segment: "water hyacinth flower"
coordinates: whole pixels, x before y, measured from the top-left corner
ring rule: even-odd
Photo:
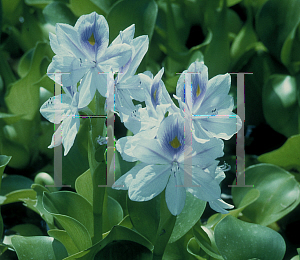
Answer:
[[[57,146],[62,143],[64,147],[64,155],[66,156],[73,145],[77,133],[79,129],[80,124],[80,120],[78,110],[78,106],[79,94],[77,91],[77,87],[78,86],[74,85],[69,87],[63,87],[66,93],[67,94],[61,94],[50,98],[42,105],[40,109],[40,113],[49,121],[54,124],[58,124],[62,121],[60,125],[53,135],[51,143],[47,148],[52,148]]]
[[[168,208],[173,215],[179,215],[185,205],[186,191],[190,192],[196,197],[205,201],[214,201],[220,198],[221,192],[218,181],[215,178],[215,173],[210,172],[207,168],[214,162],[216,158],[223,156],[223,141],[215,138],[201,143],[197,142],[193,137],[192,142],[192,152],[187,155],[184,152],[185,147],[184,142],[185,138],[184,127],[184,120],[179,113],[170,115],[163,120],[157,132],[157,138],[153,139],[141,139],[135,143],[132,152],[137,159],[141,162],[117,180],[112,188],[128,190],[129,198],[134,201],[147,201],[157,196],[166,188],[165,197]],[[187,172],[184,167],[185,159],[192,158],[191,172]],[[193,187],[183,187],[186,174],[192,179]]]
[[[192,114],[193,131],[195,138],[210,138],[214,137],[228,140],[241,129],[242,123],[240,118],[232,112],[234,105],[233,98],[228,94],[230,89],[231,79],[229,74],[218,75],[209,80],[208,79],[208,70],[203,62],[194,62],[189,67],[180,77],[177,83],[176,94],[174,97],[178,99],[181,108],[184,113]],[[185,86],[192,86],[191,93],[191,98],[187,96]]]
[[[127,44],[131,47],[132,53],[131,57],[127,63],[119,69],[119,73],[117,75],[115,79],[115,95],[116,99],[115,102],[116,110],[120,111],[123,109],[131,109],[133,105],[132,99],[140,101],[144,101],[144,92],[142,88],[140,79],[138,75],[134,75],[148,49],[149,44],[149,40],[147,35],[140,36],[135,38],[133,38],[135,30],[135,25],[133,24],[120,33],[111,44],[112,47],[116,44]],[[120,114],[121,120],[122,122],[122,114]]]
[[[118,69],[127,63],[131,56],[131,47],[127,44],[115,44],[108,47],[109,39],[109,28],[106,19],[102,16],[94,12],[87,15],[82,15],[77,21],[74,27],[66,24],[57,23],[56,28],[56,35],[50,33],[50,45],[55,54],[48,68],[48,73],[49,77],[55,80],[54,72],[70,73],[62,76],[62,86],[68,86],[73,85],[82,79],[79,89],[79,102],[78,107],[82,108],[88,105],[92,100],[97,89],[102,96],[106,96],[107,92],[107,77],[106,73],[113,71],[118,71]],[[61,82],[56,82],[60,84]]]

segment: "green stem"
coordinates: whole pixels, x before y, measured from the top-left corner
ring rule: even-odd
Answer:
[[[174,226],[175,226],[176,216],[172,215],[169,210],[166,203],[165,198],[165,190],[161,193],[160,212],[160,220],[155,242],[153,252],[153,260],[161,260],[163,256],[166,247],[173,230]]]
[[[95,139],[99,136],[103,136],[106,129],[105,126],[105,118],[91,118],[91,129],[89,141],[89,163],[92,176],[93,184],[93,205],[94,227],[94,231],[93,244],[94,244],[102,240],[102,232],[103,214],[103,210],[106,193],[106,187],[100,187],[97,185],[106,185],[106,164],[104,158],[102,162],[98,162],[95,157],[96,150],[100,149],[103,155],[106,147],[105,145],[99,146]],[[101,96],[97,91],[96,94],[96,111],[95,111],[97,115],[104,115],[104,110],[105,98]]]

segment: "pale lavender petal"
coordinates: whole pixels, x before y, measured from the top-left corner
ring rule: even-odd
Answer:
[[[49,121],[52,123],[57,124],[61,122],[64,118],[66,111],[71,108],[70,107],[72,100],[69,96],[65,94],[61,94],[50,98],[42,105],[40,109],[40,113]]]
[[[185,187],[178,187],[183,185],[178,171],[175,176],[172,173],[171,175],[168,182],[165,193],[165,197],[168,208],[171,213],[171,214],[176,216],[180,214],[182,211],[184,207],[186,198],[186,191]]]
[[[169,173],[171,166],[169,165],[148,165],[141,169],[137,174],[135,179],[131,182],[128,193],[130,199],[134,201],[146,201],[150,200],[155,197],[163,191],[167,184],[170,175]]]

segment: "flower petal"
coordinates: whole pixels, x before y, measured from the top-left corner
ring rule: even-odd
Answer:
[[[229,110],[220,110],[218,115],[216,116],[210,116],[206,118],[202,118],[201,120],[194,120],[195,133],[198,137],[197,131],[201,131],[200,128],[204,129],[207,135],[211,138],[213,137],[220,138],[227,140],[229,139],[236,133],[241,129],[242,123],[240,117],[235,114]]]
[[[227,203],[221,199],[215,199],[217,200],[209,201],[209,203],[210,207],[214,210],[223,214],[227,214],[230,213],[226,210],[224,209],[230,209],[234,208],[234,206],[230,204]]]
[[[65,86],[70,86],[76,84],[84,75],[88,69],[89,68],[83,67],[81,65],[79,59],[69,56],[59,56],[57,55],[53,57],[52,61],[49,65],[47,71],[48,76],[57,83],[59,84],[63,84]],[[62,74],[58,76],[57,75],[56,73]]]
[[[171,154],[166,153],[162,148],[161,145],[157,139],[152,139],[154,140],[139,140],[142,141],[138,144],[133,152],[136,158],[141,161],[150,164],[168,164],[172,162],[172,158]]]
[[[130,170],[119,178],[112,186],[113,189],[122,190],[128,190],[132,182],[136,177],[137,173],[144,168],[148,164],[140,163],[136,165]]]
[[[186,198],[186,191],[185,187],[177,187],[183,185],[178,171],[175,176],[172,173],[169,179],[169,181],[166,188],[165,197],[168,208],[172,215],[179,215],[182,211],[184,207]]]
[[[94,68],[89,71],[86,74],[82,80],[82,81],[79,87],[79,102],[78,107],[79,109],[87,106],[91,102],[94,97],[96,90],[97,85],[99,84],[99,78],[104,75],[99,75],[96,69]]]
[[[47,147],[49,148],[53,148],[60,145],[62,142],[62,129],[61,125],[63,124],[60,124],[58,128],[56,130],[52,136],[51,144]]]
[[[90,14],[86,15],[82,15],[78,20],[75,25],[75,29],[78,29],[79,39],[81,45],[87,54],[93,61],[97,61],[99,59],[96,57],[101,57],[106,49],[108,45],[109,39],[109,29],[108,24],[106,20],[103,15],[98,15],[95,11]],[[93,34],[95,41],[93,45],[88,41]]]
[[[186,190],[198,198],[205,201],[209,201],[217,199],[219,199],[221,194],[221,190],[219,185],[218,183],[210,173],[208,173],[201,168],[200,167],[192,166],[192,175],[188,172],[184,171],[183,165],[180,165],[180,167],[184,172],[185,173],[181,175],[182,182],[185,186],[186,185],[184,181],[185,178],[192,178],[192,185],[194,186],[190,187],[186,186]],[[195,186],[197,187],[192,187]]]
[[[131,183],[128,193],[130,199],[134,201],[146,201],[150,200],[162,192],[166,186],[170,175],[169,173],[171,166],[169,165],[148,165],[141,169],[137,174],[135,179]]]
[[[65,157],[73,145],[74,143],[75,138],[79,129],[80,123],[79,115],[70,115],[65,119],[64,119],[61,125],[62,129],[62,141],[64,148],[64,155]]]
[[[98,56],[98,62],[101,67],[110,67],[117,70],[121,67],[126,64],[131,57],[132,53],[131,51],[131,47],[127,44],[118,44],[110,46],[105,50],[104,56],[103,54],[100,58]],[[105,71],[103,72],[107,72],[109,71]]]
[[[62,94],[50,98],[42,105],[40,109],[40,113],[50,122],[55,124],[59,124],[63,119],[63,117],[66,113],[69,108],[70,110],[70,106],[72,102],[72,99],[66,94]]]
[[[83,61],[87,58],[86,54],[82,49],[81,45],[78,38],[77,30],[76,30],[71,26],[67,24],[63,24],[59,23],[56,26],[56,33],[58,44],[64,48],[68,50],[69,54],[79,59],[80,57]],[[68,52],[64,55],[68,56]]]

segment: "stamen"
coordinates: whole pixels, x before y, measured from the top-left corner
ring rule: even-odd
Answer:
[[[93,32],[92,34],[88,40],[91,45],[94,46],[95,44],[95,40]]]
[[[156,95],[157,89],[156,89],[153,95],[155,102],[156,100]]]
[[[198,85],[196,93],[197,98],[200,94],[201,92],[201,90],[199,84]]]
[[[169,142],[172,147],[176,149],[181,146],[181,144],[178,139],[177,136],[173,139],[173,140]]]

